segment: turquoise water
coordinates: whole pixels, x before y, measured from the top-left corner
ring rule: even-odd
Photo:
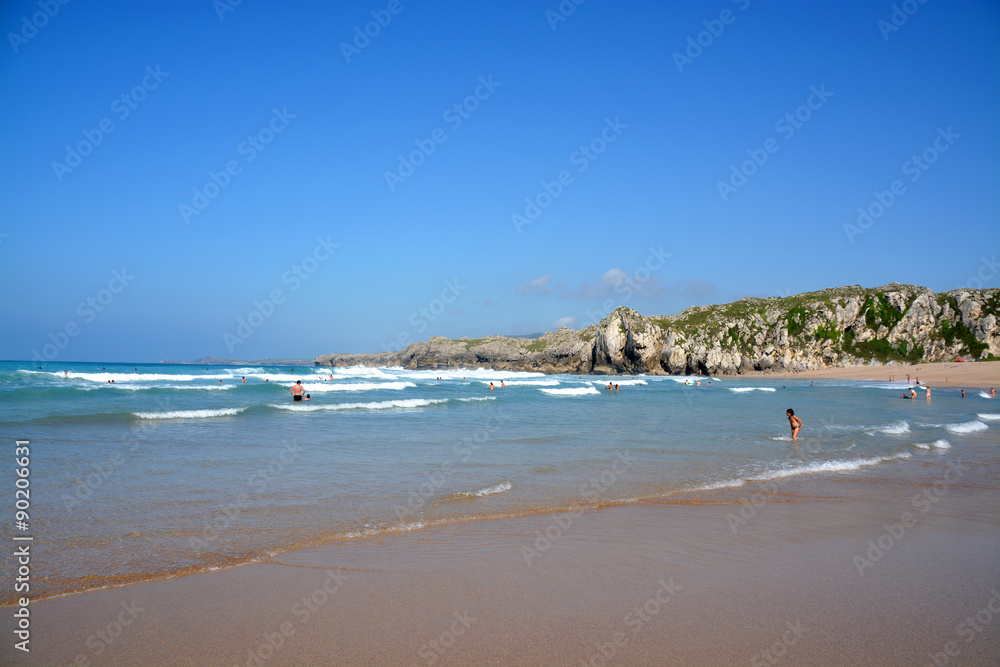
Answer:
[[[981,391],[935,387],[932,402],[899,400],[906,383],[788,379],[705,378],[660,377],[612,378],[621,388],[609,393],[603,376],[560,376],[481,370],[342,369],[69,363],[37,369],[30,363],[0,362],[0,420],[6,440],[27,439],[31,444],[31,533],[34,537],[33,594],[39,596],[246,562],[301,546],[420,528],[432,524],[637,501],[693,490],[738,487],[748,481],[819,475],[878,474],[879,467],[902,466],[916,476],[928,461],[996,461],[1000,405]],[[791,443],[785,409],[791,406],[804,422],[799,444]],[[312,400],[293,404],[289,389],[301,379]],[[3,477],[13,490],[12,459]]]

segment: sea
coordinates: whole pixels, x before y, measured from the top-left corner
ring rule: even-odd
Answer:
[[[554,375],[475,368],[444,370],[143,364],[0,362],[0,422],[7,446],[2,449],[4,538],[31,537],[32,600],[263,561],[293,549],[387,536],[434,526],[575,509],[592,509],[750,486],[755,482],[889,474],[915,479],[944,463],[996,465],[1000,433],[1000,403],[981,390],[935,387],[931,399],[902,400],[906,382],[873,381],[725,377]],[[15,445],[28,440],[30,480],[25,526],[15,524]],[[17,568],[6,549],[0,605],[13,602]],[[804,421],[798,442],[791,441],[786,408]],[[311,400],[293,403],[290,389],[300,380]]]

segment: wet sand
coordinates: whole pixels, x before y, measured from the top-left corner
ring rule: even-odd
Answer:
[[[271,562],[59,598],[31,604],[31,654],[13,650],[11,608],[0,614],[3,664],[162,665],[248,664],[519,665],[752,665],[929,664],[934,653],[961,665],[995,664],[1000,646],[1000,482],[993,464],[948,468],[942,460],[920,466],[889,464],[840,476],[815,475],[599,510],[459,524],[287,553]]]
[[[887,381],[891,375],[899,381],[905,381],[908,374],[913,379],[919,378],[921,383],[939,389],[980,389],[992,387],[1000,389],[1000,362],[969,362],[929,363],[913,365],[902,364],[829,368],[799,373],[771,373],[766,377],[793,377],[803,379],[861,379]],[[764,377],[761,373],[750,377]]]

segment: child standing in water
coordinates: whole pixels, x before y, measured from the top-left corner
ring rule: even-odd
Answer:
[[[791,429],[792,439],[797,441],[797,435],[802,426],[802,421],[794,415],[794,410],[790,408],[785,411],[788,418]]]

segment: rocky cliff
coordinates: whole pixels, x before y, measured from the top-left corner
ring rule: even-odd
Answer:
[[[728,375],[768,370],[781,371],[860,365],[874,361],[922,362],[1000,358],[1000,289],[960,290],[937,294],[926,288],[894,283],[879,288],[843,287],[779,298],[750,298],[724,305],[693,307],[673,316],[645,316],[622,306],[596,325],[583,330],[560,329],[533,340],[501,336],[453,340],[438,337],[411,345],[399,352],[349,355],[321,355],[313,363],[328,366],[399,366],[411,369],[489,367],[500,370],[527,370],[548,373],[623,373]]]

